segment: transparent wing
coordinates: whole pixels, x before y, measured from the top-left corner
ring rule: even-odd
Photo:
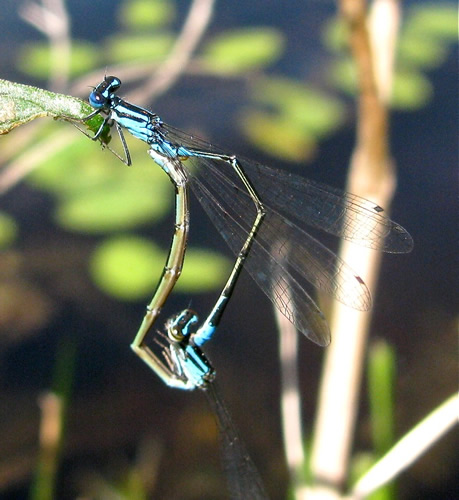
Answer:
[[[330,340],[330,332],[324,316],[307,291],[311,285],[335,297],[348,306],[361,310],[368,310],[371,306],[371,296],[362,279],[344,262],[299,226],[307,224],[371,248],[392,252],[408,252],[412,246],[412,238],[403,228],[383,215],[380,207],[360,197],[246,160],[239,160],[243,169],[263,203],[266,213],[244,265],[265,294],[294,325],[310,339],[320,345],[327,345]],[[202,142],[165,125],[166,140],[182,147],[170,149],[175,155],[171,160],[183,162],[189,174],[191,187],[211,219],[232,250],[237,255],[251,230],[255,217],[255,205],[232,165],[232,158]]]
[[[208,385],[204,391],[216,417],[220,433],[220,436],[224,469],[227,475],[228,485],[230,489],[231,498],[243,500],[249,498],[253,500],[262,500],[268,498],[261,478],[256,467],[247,451],[244,443],[238,432],[226,407],[223,402],[214,382]]]
[[[268,208],[266,216],[262,223],[244,266],[249,272],[262,290],[281,312],[302,332],[309,338],[320,345],[327,345],[330,340],[330,332],[324,316],[307,291],[310,285],[335,297],[348,306],[361,310],[368,310],[371,306],[371,296],[362,279],[343,261],[317,240],[290,221]],[[211,219],[234,253],[238,253],[245,240],[253,222],[255,214],[254,204],[243,187],[239,187],[214,168],[192,169],[191,187]],[[199,162],[208,161],[199,158]],[[218,200],[215,192],[218,188]]]
[[[260,288],[286,318],[294,324],[300,331],[317,344],[324,346],[330,343],[330,333],[328,325],[322,313],[306,290],[307,286],[304,282],[304,277],[300,273],[298,277],[304,284],[299,283],[288,268],[288,257],[277,260],[275,255],[271,251],[271,244],[281,247],[271,240],[269,247],[264,245],[265,238],[261,238],[269,229],[264,221],[247,257],[244,267],[251,275]],[[194,191],[210,218],[235,254],[239,252],[248,234],[245,221],[237,220],[230,212],[230,207],[223,206],[199,180],[193,178],[192,185]],[[250,210],[250,214],[253,215],[253,205]]]
[[[382,208],[372,202],[360,197],[332,187],[319,183],[239,157],[242,166],[264,204],[287,219],[291,219],[301,224],[306,224],[367,247],[391,253],[406,253],[412,251],[413,241],[409,233],[401,226],[384,215]],[[207,151],[220,154],[224,154],[221,150],[165,124],[167,139],[192,149]],[[230,169],[220,163],[208,162],[207,166],[211,169],[218,169],[222,177],[226,177]]]

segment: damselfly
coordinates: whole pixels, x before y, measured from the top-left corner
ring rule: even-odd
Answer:
[[[162,339],[155,338],[156,343],[161,346],[161,353],[157,354],[142,342],[146,334],[142,328],[132,345],[136,353],[152,368],[165,384],[171,387],[186,390],[200,389],[205,393],[215,416],[218,426],[222,451],[222,462],[227,478],[231,498],[237,500],[248,498],[259,500],[268,498],[261,478],[247,451],[244,443],[237,430],[216,386],[214,369],[200,347],[209,337],[209,331],[213,331],[218,327],[250,249],[250,244],[246,252],[236,260],[227,282],[209,315],[200,328],[197,328],[198,316],[193,310],[186,309],[170,318],[165,325],[165,334],[158,332]],[[176,253],[182,262],[186,243],[182,237],[183,231],[179,236],[173,239],[173,244],[181,241],[176,252],[171,251],[169,255]],[[177,196],[177,199],[186,200],[186,196]],[[183,207],[179,206],[176,213],[180,213]]]
[[[180,274],[184,256],[189,224],[188,193],[187,188],[189,184],[211,219],[228,244],[238,257],[234,271],[227,284],[212,318],[217,318],[219,307],[228,300],[243,264],[263,291],[283,314],[304,334],[319,345],[326,346],[330,340],[330,332],[324,316],[307,291],[308,284],[328,293],[348,306],[360,310],[368,310],[371,306],[370,294],[362,279],[343,261],[298,225],[308,225],[373,249],[394,253],[410,252],[414,242],[405,229],[385,216],[382,208],[367,200],[340,190],[227,154],[162,122],[156,114],[126,101],[116,95],[122,83],[117,77],[107,76],[89,95],[89,103],[96,109],[89,117],[102,112],[106,117],[94,138],[98,138],[106,124],[116,126],[125,152],[125,164],[132,164],[122,128],[149,145],[149,155],[169,176],[175,187],[176,195],[176,227],[167,263],[142,325],[132,346],[142,357],[143,341]],[[196,345],[202,345],[210,338],[215,330],[212,320],[204,323],[195,339]]]
[[[202,350],[196,346],[193,339],[196,334],[194,330],[198,322],[198,317],[193,311],[186,309],[168,320],[166,324],[166,333],[164,342],[156,340],[162,347],[163,360],[153,354],[158,364],[162,365],[167,376],[164,380],[169,386],[189,390],[199,388],[205,393],[216,418],[218,426],[222,451],[222,461],[227,478],[231,499],[249,499],[259,500],[268,498],[266,494],[262,480],[246,449],[245,445],[236,428],[215,384],[215,372]]]

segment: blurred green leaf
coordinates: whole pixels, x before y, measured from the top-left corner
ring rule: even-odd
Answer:
[[[149,28],[157,28],[173,20],[175,13],[175,9],[173,3],[167,0],[132,0],[124,2],[119,12],[118,17],[121,23],[134,31]]]
[[[111,159],[111,155],[102,155],[94,147],[94,143],[83,136],[77,135],[75,141],[67,146],[64,150],[59,150],[48,156],[44,162],[27,176],[27,182],[34,186],[60,196],[71,196],[93,186],[98,183],[103,183],[110,177],[114,178],[123,173],[114,168]]]
[[[182,293],[195,293],[212,291],[221,287],[230,272],[231,263],[224,257],[219,254],[209,250],[189,248],[186,254],[184,269],[175,288]]]
[[[55,154],[29,176],[28,182],[36,186],[54,193],[57,197],[56,217],[59,224],[67,229],[90,233],[94,233],[133,228],[143,223],[157,219],[165,215],[170,207],[173,194],[170,183],[162,170],[154,164],[144,151],[143,144],[135,144],[131,149],[132,154],[139,149],[139,159],[131,169],[118,162],[113,163],[111,155],[94,152],[94,144],[83,137],[68,148]]]
[[[123,236],[106,240],[97,247],[91,256],[89,265],[90,273],[96,285],[109,295],[122,300],[137,300],[153,294],[162,270],[167,254],[150,241],[142,238],[131,236]]]
[[[37,118],[49,117],[80,121],[94,111],[89,104],[75,97],[59,94],[42,89],[0,79],[0,135],[8,133],[15,128]],[[83,123],[90,131],[97,131],[104,120],[98,115]],[[106,144],[110,139],[108,126],[101,138]]]
[[[348,44],[349,31],[347,26],[341,17],[334,17],[325,24],[323,29],[323,33],[322,38],[324,45],[331,51],[337,53],[347,50]]]
[[[18,67],[23,73],[36,78],[45,79],[49,77],[51,66],[51,53],[49,43],[34,42],[25,44],[22,47],[18,57]],[[72,41],[69,71],[71,76],[77,76],[85,73],[99,65],[101,61],[100,50],[94,45],[88,42],[78,41]]]
[[[16,237],[18,228],[16,223],[14,219],[9,215],[4,212],[0,212],[0,249],[4,249],[12,244]]]
[[[443,43],[424,37],[402,36],[399,42],[397,50],[398,54],[397,60],[400,65],[415,67],[432,68],[436,67],[446,59],[447,51],[447,46]]]
[[[316,142],[312,136],[287,119],[283,119],[270,113],[254,111],[244,113],[241,117],[241,125],[245,134],[252,143],[261,150],[278,158],[293,161],[302,161],[310,157],[315,149]]]
[[[398,59],[400,66],[412,68],[417,67],[431,69],[443,64],[448,54],[448,44],[457,41],[457,32],[458,28],[456,8],[451,5],[438,3],[440,4],[417,6],[410,9],[398,45]]]
[[[115,182],[107,182],[104,186],[99,185],[80,194],[61,201],[56,212],[56,217],[58,224],[67,229],[88,233],[95,233],[132,228],[149,221],[164,213],[168,202],[154,189],[142,189],[142,185],[132,182],[124,186]]]
[[[396,109],[415,110],[424,106],[429,100],[434,92],[431,84],[427,78],[422,75],[422,73],[413,71],[398,71],[395,75],[391,102],[391,106]]]
[[[371,418],[371,424],[373,447],[378,456],[382,456],[392,445],[394,441],[394,389],[395,367],[395,354],[393,348],[386,342],[381,340],[371,344],[369,352],[368,386]]]
[[[337,61],[333,64],[330,69],[330,78],[335,86],[339,89],[347,93],[351,94],[355,94],[357,86],[357,79],[355,67],[352,61],[349,57],[345,57]]]
[[[121,300],[136,300],[145,298],[153,294],[167,257],[167,253],[148,240],[143,238],[132,236],[122,236],[107,240],[98,246],[91,256],[90,263],[90,272],[95,283],[105,292]],[[189,249],[186,256],[184,270],[175,288],[183,293],[192,293],[213,290],[220,286],[229,271],[228,260],[210,251]]]
[[[404,30],[411,36],[415,36],[419,39],[427,37],[431,39],[444,40],[450,42],[456,42],[458,34],[458,27],[457,4],[436,2],[431,4],[416,5],[411,8],[408,15]]]
[[[301,127],[313,136],[322,137],[334,130],[342,123],[344,115],[344,108],[340,101],[324,93],[312,89],[301,83],[285,79],[267,78],[255,85],[253,89],[253,96],[255,101],[275,109],[295,126]]]
[[[284,50],[285,42],[284,36],[277,30],[270,28],[245,28],[247,29],[234,30],[220,35],[210,42],[205,49],[202,58],[204,63],[208,65],[212,70],[224,74],[232,74],[265,67],[278,59]]]
[[[116,35],[108,39],[107,44],[107,52],[112,62],[125,62],[142,61],[153,62],[162,60],[169,52],[174,42],[174,38],[171,34],[165,33],[159,33],[154,35]]]
[[[148,481],[149,476],[159,473],[159,465],[156,465],[157,469],[155,469],[151,462],[146,462],[145,457],[143,462],[137,459],[129,468],[126,475],[123,475],[119,498],[129,500],[147,500],[152,497],[148,493],[149,479]],[[146,470],[144,464],[148,463],[148,469]],[[152,446],[150,442],[147,441],[147,446]],[[144,442],[143,446],[146,446]]]
[[[395,397],[394,393],[395,381],[396,361],[394,349],[383,339],[372,343],[369,350],[368,363],[368,395],[370,407],[370,418],[374,463],[390,449],[394,442],[395,408]],[[389,500],[396,497],[395,490],[396,486],[395,482],[390,482],[369,496],[369,500]]]
[[[333,131],[342,123],[344,115],[343,105],[337,100],[325,94],[309,88],[307,86],[291,80],[277,78],[265,78],[256,82],[252,88],[253,100],[269,111],[253,110],[245,113],[242,117],[242,128],[249,139],[258,147],[265,151],[278,157],[292,161],[303,161],[311,156],[315,150],[317,141]]]

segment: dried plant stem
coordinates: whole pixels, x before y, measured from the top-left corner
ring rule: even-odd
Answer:
[[[314,435],[311,466],[313,478],[321,487],[310,491],[311,499],[315,493],[324,498],[339,498],[341,489],[345,488],[354,429],[370,318],[370,314],[351,310],[337,303],[332,312],[330,322],[333,340],[331,345],[327,350],[320,392],[318,413]],[[390,204],[395,186],[395,177],[389,152],[388,125],[388,113],[379,89],[388,87],[384,82],[378,82],[378,78],[392,78],[392,68],[375,72],[375,61],[384,60],[391,63],[394,57],[382,56],[393,51],[396,42],[386,36],[377,41],[372,40],[368,25],[367,7],[365,0],[340,0],[340,7],[342,15],[349,29],[349,42],[356,69],[359,89],[356,144],[350,167],[347,190],[369,199],[387,208]],[[376,252],[343,242],[339,255],[363,278],[370,290],[375,291],[381,256]],[[392,27],[398,24],[398,17],[395,12],[385,20],[393,35],[398,31]]]

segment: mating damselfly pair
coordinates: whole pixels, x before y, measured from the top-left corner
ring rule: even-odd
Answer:
[[[233,270],[212,312],[193,336],[193,344],[200,347],[212,337],[242,269],[246,268],[262,290],[282,313],[304,334],[315,343],[325,347],[330,341],[330,331],[324,316],[307,291],[309,285],[326,292],[350,307],[367,311],[371,306],[371,296],[363,280],[344,262],[300,226],[310,226],[370,248],[392,253],[408,253],[413,247],[412,238],[405,229],[385,216],[381,207],[361,197],[312,181],[224,153],[210,145],[162,122],[158,115],[124,100],[117,95],[122,82],[117,77],[107,76],[89,95],[89,103],[95,110],[89,117],[102,113],[105,119],[93,138],[98,139],[105,125],[115,125],[123,145],[126,165],[132,164],[123,129],[148,144],[150,157],[167,173],[174,186],[176,195],[175,229],[166,265],[154,296],[132,347],[158,374],[166,383],[174,385],[169,368],[144,345],[145,336],[158,316],[182,269],[189,228],[189,184],[208,215],[237,257]]]
[[[372,304],[370,294],[362,279],[344,262],[299,226],[307,225],[374,249],[395,253],[411,252],[413,240],[404,228],[383,215],[382,208],[360,197],[225,153],[162,122],[156,114],[126,101],[116,95],[122,83],[117,77],[107,76],[89,95],[89,102],[95,110],[88,118],[102,112],[105,119],[93,138],[97,140],[106,125],[115,125],[124,149],[124,162],[130,166],[131,160],[123,129],[149,145],[149,155],[168,175],[175,188],[175,228],[166,264],[153,298],[131,347],[169,386],[189,390],[197,388],[204,389],[217,417],[225,450],[232,455],[225,463],[231,487],[252,498],[265,498],[263,484],[213,384],[215,372],[200,347],[214,335],[243,267],[247,269],[260,287],[281,312],[303,333],[315,343],[325,346],[330,342],[330,332],[323,314],[306,290],[308,284],[328,293],[347,305],[360,310],[368,310]],[[190,222],[188,184],[192,188],[208,215],[237,257],[230,275],[215,305],[205,321],[198,327],[198,317],[193,311],[186,309],[168,320],[165,327],[166,332],[154,340],[163,347],[160,355],[153,352],[144,341],[180,275],[184,260]]]

